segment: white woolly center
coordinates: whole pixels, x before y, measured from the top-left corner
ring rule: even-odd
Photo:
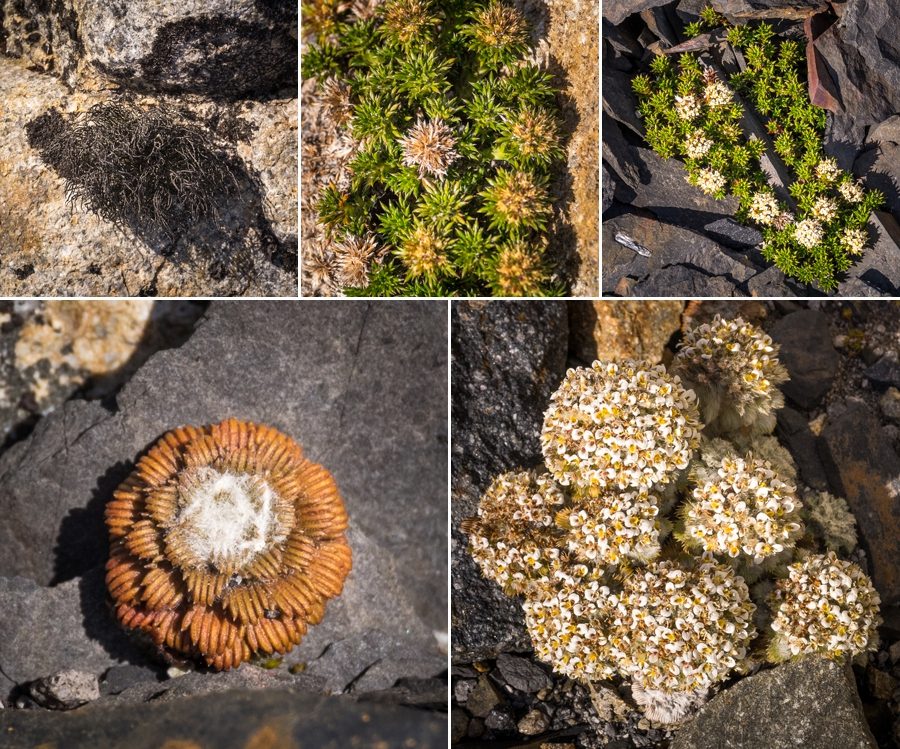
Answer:
[[[182,538],[195,558],[217,567],[240,566],[250,561],[272,543],[283,539],[275,538],[277,525],[275,512],[276,494],[262,477],[223,472],[207,467],[198,472],[197,481],[182,494],[183,505],[175,524],[182,530]]]

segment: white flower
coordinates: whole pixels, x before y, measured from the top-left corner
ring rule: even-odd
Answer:
[[[838,212],[838,204],[834,199],[823,196],[816,199],[812,210],[812,214],[821,221],[827,223],[835,218]]]
[[[719,171],[708,168],[703,168],[698,171],[696,178],[696,184],[705,194],[713,195],[721,191],[726,186],[726,178]]]
[[[854,563],[838,559],[833,551],[823,555],[813,555],[788,567],[788,578],[779,580],[773,595],[773,608],[774,616],[771,626],[776,635],[769,652],[778,657],[787,652],[793,655],[816,653],[835,658],[876,649],[878,640],[877,629],[881,622],[879,614],[880,597],[866,574]]]
[[[712,108],[728,105],[732,100],[732,92],[725,83],[717,79],[707,84],[704,91],[704,101]]]
[[[818,220],[812,218],[808,218],[798,222],[794,227],[794,236],[797,242],[805,247],[810,248],[814,247],[822,241],[823,237],[823,228],[821,224]]]
[[[742,553],[758,564],[765,558],[779,553],[787,546],[792,546],[803,530],[799,518],[800,502],[795,495],[795,489],[778,478],[768,462],[757,460],[745,460],[736,456],[726,456],[721,462],[713,481],[704,481],[693,489],[691,501],[683,509],[685,526],[691,545],[703,552],[710,552],[736,558]]]
[[[834,158],[825,158],[817,164],[815,171],[817,176],[829,182],[832,182],[840,176],[841,171]]]
[[[685,145],[686,155],[691,158],[700,158],[707,154],[713,145],[713,141],[705,136],[702,130],[697,129],[688,138]]]
[[[545,415],[541,436],[542,449],[548,469],[562,486],[574,486],[587,491],[609,488],[645,488],[674,480],[676,472],[686,467],[699,441],[699,421],[694,393],[684,390],[679,378],[670,376],[661,365],[652,366],[628,360],[616,363],[594,362],[590,368],[570,369],[560,387],[553,395]]]
[[[458,157],[455,147],[456,143],[451,129],[439,119],[427,121],[420,119],[399,142],[403,152],[403,165],[417,167],[420,179],[424,179],[430,176],[441,178],[445,177],[448,168]]]
[[[848,228],[843,233],[841,237],[841,243],[851,255],[861,255],[865,249],[868,238],[867,232],[861,228]]]
[[[763,225],[771,225],[775,223],[780,214],[781,210],[778,202],[774,194],[769,191],[762,191],[757,193],[752,197],[748,215],[754,220]]]
[[[864,192],[862,187],[857,181],[848,180],[840,183],[838,189],[843,198],[848,202],[853,203],[858,203],[862,201],[864,196]]]
[[[690,121],[695,119],[700,115],[702,108],[702,104],[699,98],[693,94],[687,94],[684,96],[676,96],[676,102],[675,104],[676,112],[680,118]]]

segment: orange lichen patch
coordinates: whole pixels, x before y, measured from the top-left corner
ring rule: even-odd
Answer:
[[[120,624],[147,634],[167,657],[199,659],[215,669],[230,669],[257,654],[287,653],[323,615],[327,600],[339,594],[351,566],[351,553],[344,534],[349,521],[337,487],[328,470],[307,460],[296,442],[271,427],[231,419],[205,428],[185,427],[168,432],[140,459],[134,471],[114,493],[106,508],[106,521],[112,542],[106,580]]]

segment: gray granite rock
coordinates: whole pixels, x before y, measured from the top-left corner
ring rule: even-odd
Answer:
[[[531,659],[506,653],[498,655],[496,666],[497,670],[504,681],[515,690],[530,693],[536,693],[543,689],[551,687],[553,683],[548,673]]]
[[[797,662],[788,663],[743,679],[707,703],[690,723],[676,732],[670,749],[840,749],[875,749],[876,743],[866,723],[851,670],[826,659],[808,658]]]
[[[442,749],[447,745],[447,721],[445,715],[386,703],[303,694],[284,689],[266,690],[237,689],[223,693],[195,696],[173,701],[155,701],[140,705],[123,704],[106,706],[101,702],[64,715],[44,711],[0,710],[0,729],[5,749],[30,749],[39,744],[78,749],[127,746],[136,749],[158,749],[163,746],[216,747],[220,749],[247,749],[251,747],[320,747],[327,749],[354,746],[401,746]]]
[[[647,9],[660,6],[665,4],[664,0],[607,0],[602,5],[602,17],[615,25],[619,25],[629,16]]]
[[[831,76],[837,87],[837,99],[842,111],[850,113],[857,124],[864,126],[873,125],[900,111],[900,52],[895,44],[900,32],[900,18],[889,3],[873,3],[866,0],[850,0],[845,4],[840,20],[815,39],[815,48],[825,61]]]
[[[297,5],[289,3],[261,2],[256,0],[133,0],[127,3],[78,3],[78,21],[86,60],[105,75],[128,87],[156,91],[203,94],[212,98],[259,97],[297,85]]]
[[[897,478],[900,474],[900,457],[891,443],[883,438],[880,419],[863,400],[851,398],[844,403],[833,404],[829,410],[827,420],[821,435],[821,451],[833,493],[846,499],[856,519],[861,544],[867,552],[872,578],[885,606],[900,605],[900,498],[896,490]]]
[[[774,341],[780,345],[779,358],[790,373],[790,381],[780,386],[786,397],[804,409],[810,409],[817,405],[830,389],[836,375],[840,356],[833,346],[826,314],[816,310],[801,310],[781,317],[769,331]]]
[[[33,682],[29,687],[29,692],[32,698],[39,704],[47,708],[67,710],[76,708],[94,701],[100,698],[100,691],[97,675],[73,670],[65,670]]]
[[[66,582],[52,588],[40,587],[30,580],[20,577],[0,577],[0,700],[5,701],[14,688],[64,670],[77,670],[98,677],[110,667],[130,661],[137,663],[145,662],[146,655],[119,630],[107,607],[103,570],[98,568],[82,578]]]
[[[404,302],[389,305],[349,301],[326,304],[302,301],[293,303],[213,303],[191,338],[182,347],[155,354],[117,395],[114,412],[94,402],[72,401],[40,421],[32,434],[0,456],[0,509],[5,520],[0,527],[0,575],[25,575],[41,584],[74,577],[105,557],[107,541],[102,519],[103,505],[140,453],[164,432],[180,424],[206,424],[231,416],[273,424],[299,441],[310,459],[323,463],[334,475],[348,507],[354,566],[341,596],[329,603],[325,618],[285,660],[285,664],[314,661],[333,642],[367,638],[373,629],[400,638],[425,661],[441,653],[438,635],[446,631],[446,582],[446,305],[436,302]],[[76,623],[92,628],[112,623],[101,594]],[[59,658],[49,629],[32,644],[50,650],[47,657]],[[67,666],[86,670],[83,665],[56,662],[23,678],[35,678]],[[394,678],[421,673],[399,662]],[[94,662],[104,670],[116,662],[108,657]],[[345,676],[348,683],[370,663]]]
[[[692,293],[682,293],[693,289],[696,294],[712,296],[735,296],[746,295],[743,285],[759,272],[745,255],[728,250],[702,234],[681,227],[655,220],[637,212],[620,214],[603,222],[603,293],[614,292],[621,278],[630,278],[638,281],[633,293],[649,296],[692,296]],[[615,240],[615,235],[622,233],[651,252],[649,257],[638,254]],[[705,293],[701,293],[706,285],[710,289]],[[721,295],[714,291],[725,291]]]
[[[567,304],[555,302],[454,303],[452,313],[452,506],[452,655],[461,662],[493,657],[502,651],[526,651],[530,645],[519,603],[503,595],[497,586],[483,578],[467,551],[467,537],[458,530],[461,520],[475,514],[479,499],[491,480],[501,472],[542,464],[538,437],[546,404],[565,374],[568,345]]]

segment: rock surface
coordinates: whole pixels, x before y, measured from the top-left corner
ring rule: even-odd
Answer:
[[[0,572],[7,592],[0,596],[0,617],[14,600],[19,612],[43,611],[42,627],[27,637],[21,629],[14,650],[1,642],[0,672],[11,674],[9,663],[26,663],[11,678],[16,684],[68,667],[98,673],[118,663],[144,661],[137,645],[100,632],[115,626],[105,605],[102,584],[96,598],[85,600],[90,575],[77,579],[105,558],[107,541],[101,513],[110,493],[129,471],[136,457],[164,432],[180,424],[207,424],[231,416],[268,423],[297,438],[311,460],[321,462],[333,473],[348,507],[354,566],[340,597],[329,603],[325,618],[283,662],[311,664],[338,641],[369,653],[370,662],[348,659],[344,673],[334,668],[334,683],[349,684],[377,663],[368,688],[378,688],[404,676],[435,676],[445,667],[439,637],[446,629],[446,306],[439,303],[409,302],[387,305],[351,302],[333,304],[256,302],[244,304],[213,303],[190,339],[179,348],[160,352],[143,365],[117,395],[113,412],[100,403],[72,400],[40,421],[32,434],[0,455],[0,513]],[[66,605],[72,625],[57,650],[53,608]],[[34,586],[68,580],[52,589]],[[41,657],[41,667],[27,665]]]
[[[452,313],[452,477],[451,515],[452,545],[452,653],[455,658],[466,660],[496,656],[499,652],[528,649],[530,641],[525,630],[520,604],[504,595],[496,585],[483,578],[468,553],[466,536],[458,530],[461,520],[475,513],[479,498],[494,477],[501,472],[542,463],[538,437],[545,404],[564,376],[568,343],[567,304],[554,302],[454,303]]]
[[[619,302],[596,301],[583,304],[573,305],[570,312],[571,355],[588,365],[597,359],[612,360],[629,358],[656,363],[661,362],[664,348],[673,334],[680,329],[684,303],[680,301],[623,301]]]
[[[852,673],[826,659],[809,658],[795,663],[789,663],[744,679],[710,701],[691,722],[676,733],[671,749],[816,749],[875,749],[876,744],[865,722]]]
[[[821,436],[823,456],[834,493],[846,499],[856,519],[860,538],[868,554],[873,580],[885,606],[900,605],[900,567],[896,564],[900,556],[900,494],[897,483],[900,476],[900,457],[893,446],[883,438],[879,419],[866,403],[856,398],[847,399],[844,408],[831,407]]]
[[[825,314],[815,310],[801,310],[787,315],[778,320],[768,332],[776,343],[780,344],[779,358],[790,373],[790,380],[780,387],[787,398],[806,410],[816,406],[829,390],[837,371],[839,357],[832,344],[832,337]]]
[[[329,749],[351,746],[402,746],[420,749],[446,747],[447,725],[446,716],[400,706],[355,700],[347,697],[323,697],[282,690],[257,691],[242,689],[219,694],[191,697],[177,701],[106,707],[97,704],[66,714],[50,714],[34,711],[0,710],[0,733],[8,749],[31,749],[39,744],[79,749],[121,746],[127,736],[127,746],[137,749],[194,749],[213,746],[223,749],[301,749],[308,746]]]
[[[33,699],[43,706],[53,709],[71,709],[81,706],[98,699],[100,695],[99,683],[96,675],[73,670],[65,670],[30,684],[29,692]]]

